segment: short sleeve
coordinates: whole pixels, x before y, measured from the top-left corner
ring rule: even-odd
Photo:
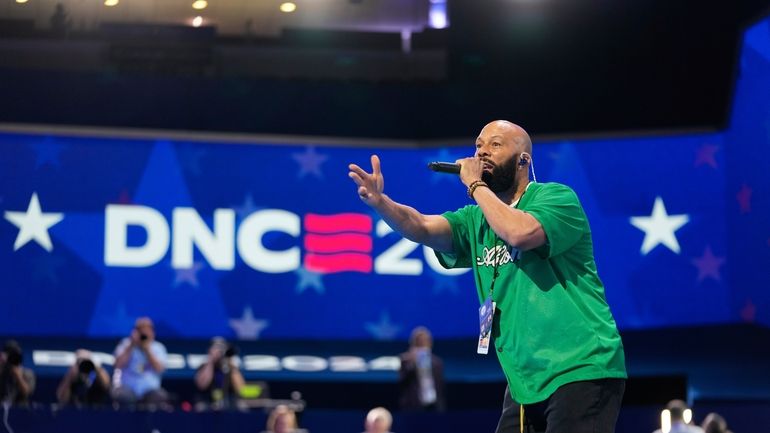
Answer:
[[[574,191],[565,185],[551,183],[543,186],[523,211],[529,213],[539,221],[546,235],[547,241],[543,255],[547,257],[553,257],[563,253],[573,247],[584,234],[590,231],[584,211]]]
[[[123,338],[117,346],[114,352],[114,356],[117,357],[123,352],[130,343],[130,340],[127,338]]]
[[[158,361],[165,367],[167,367],[167,351],[165,347],[162,343],[155,341],[152,347],[153,354]]]
[[[443,267],[448,269],[455,268],[468,268],[472,266],[470,246],[470,235],[469,237],[471,214],[471,206],[469,205],[455,211],[445,212],[442,216],[449,222],[452,232],[453,253],[434,252],[439,262]]]

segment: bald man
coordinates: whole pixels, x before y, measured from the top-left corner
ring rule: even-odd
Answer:
[[[473,267],[480,302],[488,306],[495,305],[492,332],[494,347],[508,383],[497,432],[613,433],[624,389],[626,376],[623,346],[596,270],[590,227],[575,192],[563,184],[531,182],[529,176],[532,159],[532,143],[525,129],[508,121],[498,120],[485,125],[477,138],[475,156],[455,161],[461,165],[460,179],[467,188],[468,196],[477,203],[440,215],[424,215],[413,208],[396,202],[383,193],[384,183],[379,157],[371,156],[372,173],[367,172],[357,165],[351,163],[349,176],[356,183],[359,197],[405,238],[432,247],[445,268]]]

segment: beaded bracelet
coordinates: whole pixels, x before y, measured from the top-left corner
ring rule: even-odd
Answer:
[[[476,180],[470,184],[467,190],[467,193],[469,198],[473,199],[473,194],[478,187],[488,187],[487,183],[481,180]]]

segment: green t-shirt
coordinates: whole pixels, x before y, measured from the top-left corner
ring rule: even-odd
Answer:
[[[531,183],[516,207],[536,218],[542,226],[547,238],[547,244],[533,250],[522,252],[509,246],[494,233],[478,205],[469,205],[456,211],[443,214],[452,227],[454,254],[436,253],[439,260],[445,268],[473,267],[479,300],[483,302],[489,295],[494,273],[498,273],[492,293],[497,309],[493,326],[493,335],[498,357],[509,384],[514,400],[525,405],[545,400],[560,386],[570,382],[604,378],[627,378],[622,342],[605,297],[603,285],[598,276],[594,258],[591,231],[585,214],[575,193],[569,187],[556,183]]]

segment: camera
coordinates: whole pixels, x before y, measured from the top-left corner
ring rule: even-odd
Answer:
[[[228,344],[226,349],[224,353],[224,357],[229,358],[238,355],[239,351],[238,347],[231,345]]]
[[[149,336],[143,333],[141,334],[140,335],[140,339],[141,341],[145,341],[148,340]]]
[[[94,363],[89,359],[82,358],[78,360],[78,369],[79,373],[86,375],[87,375],[94,371],[96,367]]]
[[[211,344],[211,348],[216,350],[221,354],[220,357],[223,358],[230,358],[234,356],[238,355],[239,351],[238,347],[231,344],[227,342],[224,338],[220,337],[213,337]]]
[[[3,349],[6,355],[7,363],[12,366],[17,366],[21,365],[23,357],[23,353],[21,348],[16,341],[11,340],[6,342]]]

